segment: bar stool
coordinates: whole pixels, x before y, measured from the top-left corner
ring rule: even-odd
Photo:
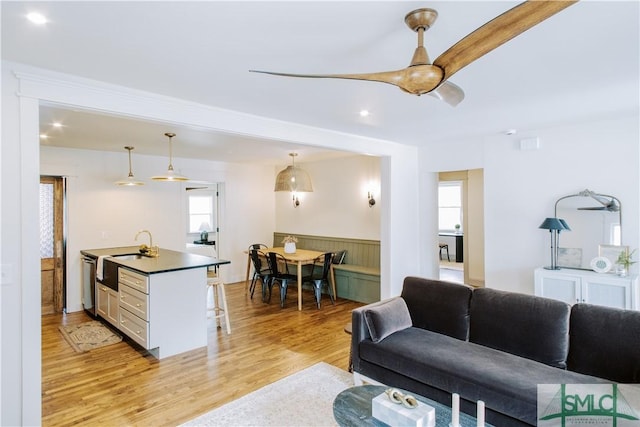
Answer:
[[[207,311],[212,311],[217,327],[221,329],[221,323],[220,319],[224,317],[227,334],[231,334],[231,330],[229,318],[225,288],[224,284],[218,275],[217,267],[209,267],[207,270],[207,288],[205,296],[207,300]],[[217,258],[217,254],[213,246],[207,245],[202,245],[186,244],[187,252]],[[212,292],[212,299],[213,305],[209,306],[208,302],[210,289]]]
[[[208,297],[209,289],[211,289],[212,295],[213,306],[207,305],[207,311],[212,311],[217,327],[221,329],[221,318],[224,318],[227,334],[231,334],[231,330],[225,289],[225,284],[220,279],[215,270],[208,270],[207,275],[207,301]]]

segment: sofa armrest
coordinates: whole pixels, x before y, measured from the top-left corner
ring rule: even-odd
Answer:
[[[366,313],[369,312],[374,311],[384,305],[400,297],[393,297],[357,308],[351,312],[351,360],[353,364],[353,370],[357,373],[360,363],[360,343],[365,340],[373,340],[366,317]],[[410,322],[408,311],[406,316]],[[405,308],[406,311],[406,305],[402,303]],[[383,338],[378,337],[378,341]]]
[[[365,318],[365,310],[370,306],[378,304],[378,302],[352,310],[352,326],[351,349],[351,358],[354,372],[358,372],[360,360],[359,353],[359,343],[367,339],[371,340],[371,336],[368,329]]]

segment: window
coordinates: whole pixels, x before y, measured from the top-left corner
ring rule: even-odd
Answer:
[[[462,224],[462,182],[458,181],[439,182],[438,198],[439,212],[439,230],[456,231],[455,224]]]
[[[217,227],[217,214],[216,209],[217,205],[216,201],[217,191],[198,191],[193,194],[189,194],[188,199],[189,225],[188,233],[199,233],[202,231],[216,231]]]
[[[616,223],[611,225],[611,236],[610,241],[611,241],[613,245],[621,245],[621,227],[619,223]]]
[[[54,183],[40,183],[40,258],[54,258]]]

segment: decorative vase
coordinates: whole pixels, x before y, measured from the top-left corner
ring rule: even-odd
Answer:
[[[627,269],[624,267],[626,266],[618,265],[616,267],[616,274],[621,277],[625,277],[627,274]]]
[[[289,253],[291,254],[296,252],[296,246],[295,242],[288,242],[284,244],[284,251],[285,253]]]

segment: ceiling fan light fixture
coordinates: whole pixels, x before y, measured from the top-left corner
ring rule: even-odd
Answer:
[[[295,165],[295,158],[298,153],[288,153],[292,158],[292,165],[288,166],[277,174],[274,191],[301,192],[313,192],[312,182],[308,173]]]
[[[128,151],[129,165],[129,172],[127,178],[118,181],[114,184],[121,186],[139,186],[144,185],[144,182],[137,180],[134,176],[132,170],[131,151],[135,148],[131,146],[125,146],[124,148]]]
[[[155,181],[172,182],[180,182],[189,181],[189,178],[175,173],[172,163],[172,138],[176,136],[176,134],[167,132],[168,133],[163,134],[169,138],[169,163],[167,173],[163,175],[153,176],[151,179]]]

